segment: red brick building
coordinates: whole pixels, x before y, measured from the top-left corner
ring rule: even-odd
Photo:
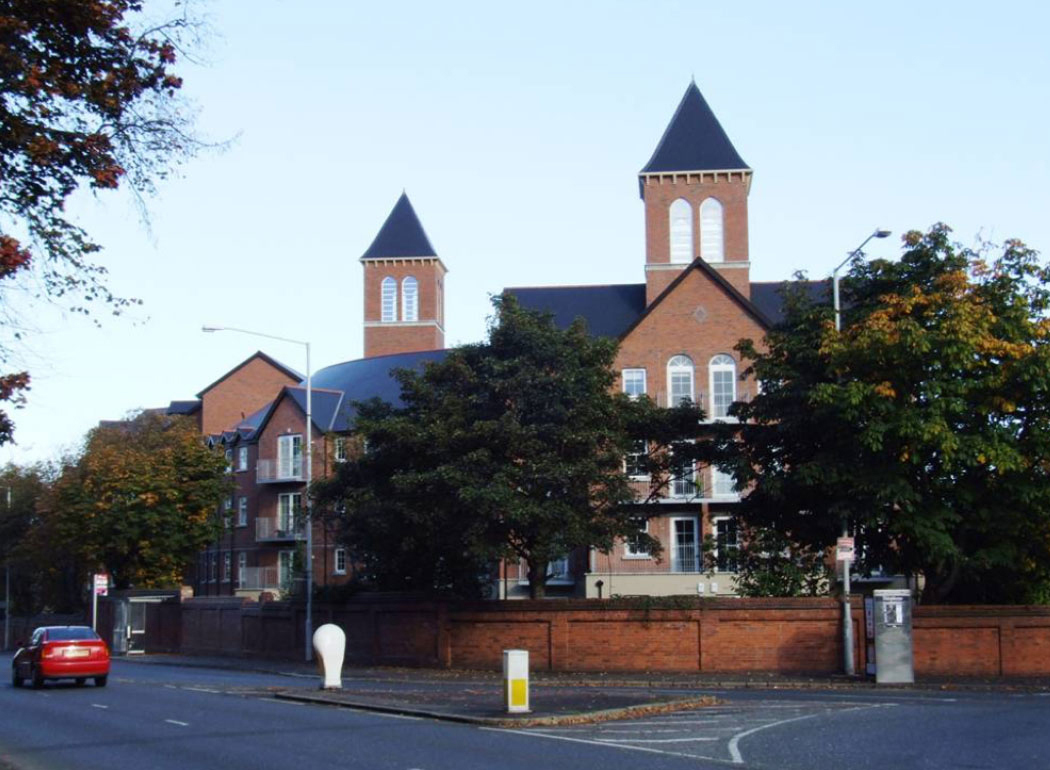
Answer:
[[[748,242],[748,195],[753,176],[697,88],[691,83],[638,180],[645,221],[644,281],[636,284],[510,288],[524,306],[550,311],[561,325],[583,316],[593,334],[618,338],[620,387],[631,395],[646,395],[663,406],[687,399],[702,405],[709,423],[729,420],[729,404],[752,397],[759,385],[740,376],[743,367],[733,347],[742,337],[760,338],[781,310],[777,284],[751,282]],[[280,594],[291,587],[296,565],[303,557],[304,533],[296,518],[304,493],[305,390],[301,381],[289,382],[287,369],[267,359],[271,369],[242,365],[201,393],[202,429],[227,446],[238,491],[227,505],[228,534],[202,557],[196,591],[207,594]],[[399,392],[389,373],[395,367],[416,366],[444,355],[444,267],[406,195],[402,195],[361,260],[364,273],[364,358],[328,367],[313,375],[314,475],[321,478],[346,455],[346,439],[353,431],[352,401],[376,396],[396,402]],[[717,595],[734,593],[734,566],[726,551],[737,541],[731,511],[738,498],[730,478],[713,467],[699,467],[669,485],[646,526],[666,547],[660,561],[621,542],[610,554],[581,550],[551,565],[550,594],[581,596],[694,594]],[[313,567],[316,586],[347,581],[352,566],[320,517],[315,517]],[[516,564],[502,570],[493,596],[527,596],[527,584]],[[701,563],[701,543],[707,536],[715,546],[713,575]],[[239,388],[246,394],[241,409],[229,399]],[[649,483],[638,476],[639,490]]]

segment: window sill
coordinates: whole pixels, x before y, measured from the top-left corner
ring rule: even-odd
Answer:
[[[646,560],[652,560],[652,555],[647,553],[645,554],[632,554],[624,553],[622,557],[625,560],[631,560],[635,561]]]

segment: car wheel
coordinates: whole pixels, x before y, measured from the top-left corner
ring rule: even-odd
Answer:
[[[22,677],[19,677],[17,667],[13,665],[12,668],[12,686],[16,688],[20,688],[23,682]]]
[[[82,678],[76,678],[75,681],[75,685],[79,687],[84,686],[86,682],[86,678],[80,677]]]
[[[36,689],[42,688],[44,683],[44,679],[42,674],[38,667],[34,666],[31,670],[31,674],[32,686]]]
[[[94,677],[94,682],[96,687],[105,687],[108,679],[108,675]]]

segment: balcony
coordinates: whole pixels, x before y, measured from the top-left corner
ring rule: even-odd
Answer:
[[[290,462],[286,460],[262,459],[258,460],[256,470],[256,482],[262,484],[297,482],[303,482],[305,479],[302,458],[297,456]]]
[[[256,542],[290,542],[305,539],[305,525],[301,523],[297,524],[293,522],[284,521],[274,518],[258,518],[256,522]]]
[[[292,589],[294,582],[290,575],[286,574],[282,576],[280,567],[245,567],[240,570],[238,590],[257,591],[270,591],[287,592]]]

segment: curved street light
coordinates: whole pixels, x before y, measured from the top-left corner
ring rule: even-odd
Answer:
[[[306,429],[305,434],[306,442],[306,500],[305,504],[307,565],[306,566],[306,607],[305,630],[305,661],[310,662],[313,658],[312,640],[313,626],[312,610],[313,606],[313,552],[312,505],[309,488],[313,478],[312,469],[312,399],[310,349],[310,342],[297,340],[235,327],[203,325],[201,331],[210,333],[222,331],[231,331],[254,336],[262,337],[304,346],[306,355]]]

